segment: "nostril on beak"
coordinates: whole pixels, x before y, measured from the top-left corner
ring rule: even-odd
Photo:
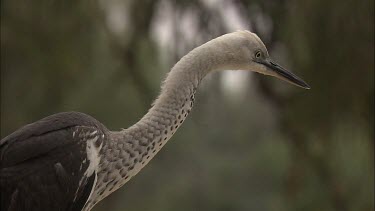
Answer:
[[[280,66],[278,64],[273,62],[274,61],[270,61],[271,64],[275,66]]]

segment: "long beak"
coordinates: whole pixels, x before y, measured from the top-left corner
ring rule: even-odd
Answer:
[[[276,77],[278,77],[292,84],[300,87],[306,89],[310,89],[310,86],[300,78],[294,74],[288,71],[281,66],[269,59],[265,59],[267,60],[261,61],[258,62],[264,65],[276,73]]]

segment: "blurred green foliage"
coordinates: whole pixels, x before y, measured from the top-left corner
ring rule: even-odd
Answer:
[[[221,82],[225,75],[217,73],[210,75],[202,84],[192,114],[171,141],[139,175],[98,205],[94,210],[336,210],[374,210],[374,2],[370,0],[352,1],[327,0],[235,1],[130,1],[113,0],[109,1],[34,1],[15,0],[1,2],[1,138],[24,125],[56,112],[73,110],[88,113],[113,130],[130,126],[143,115],[159,92],[160,83],[177,59],[194,47],[208,40],[231,30],[227,22],[233,15],[233,10],[252,31],[257,32],[266,43],[272,56],[302,76],[313,87],[308,92],[278,81],[254,74],[247,74],[248,89],[237,97],[229,97]],[[159,45],[152,31],[161,10],[173,25],[163,29],[174,37],[166,46]],[[124,31],[114,32],[110,20],[114,17],[126,26]],[[194,20],[188,29],[181,24],[187,17]],[[185,38],[188,31],[194,31],[194,40]],[[120,11],[124,16],[114,16],[114,11]],[[224,3],[228,9],[222,9]]]

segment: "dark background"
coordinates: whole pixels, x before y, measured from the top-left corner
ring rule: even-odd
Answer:
[[[374,210],[374,0],[303,0],[222,1],[208,0],[193,1],[149,0],[100,0],[96,1],[56,0],[29,1],[21,0],[1,1],[1,139],[21,126],[57,112],[74,110],[90,114],[113,130],[129,127],[144,115],[159,92],[160,83],[175,62],[193,48],[222,34],[240,29],[247,29],[257,33],[265,43],[274,59],[300,76],[311,85],[312,89],[307,91],[272,78],[242,71],[227,71],[210,74],[203,82],[198,92],[194,109],[185,123],[167,145],[141,173],[122,188],[97,205],[94,210],[308,210],[366,211]]]

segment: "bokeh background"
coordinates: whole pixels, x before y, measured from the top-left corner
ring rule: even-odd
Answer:
[[[265,43],[274,59],[300,76],[311,85],[312,89],[307,91],[259,74],[241,71],[228,71],[213,73],[204,80],[197,94],[195,107],[185,123],[162,151],[131,181],[95,207],[94,211],[115,210],[275,210],[374,211],[374,0],[347,1],[337,0],[253,0],[199,0],[183,1],[161,0],[83,0],[43,0],[39,1],[9,0],[1,2],[1,139],[21,126],[57,112],[74,110],[90,114],[114,131],[130,126],[143,116],[159,92],[160,83],[175,62],[193,48],[217,36],[240,29],[247,29],[257,33]]]

